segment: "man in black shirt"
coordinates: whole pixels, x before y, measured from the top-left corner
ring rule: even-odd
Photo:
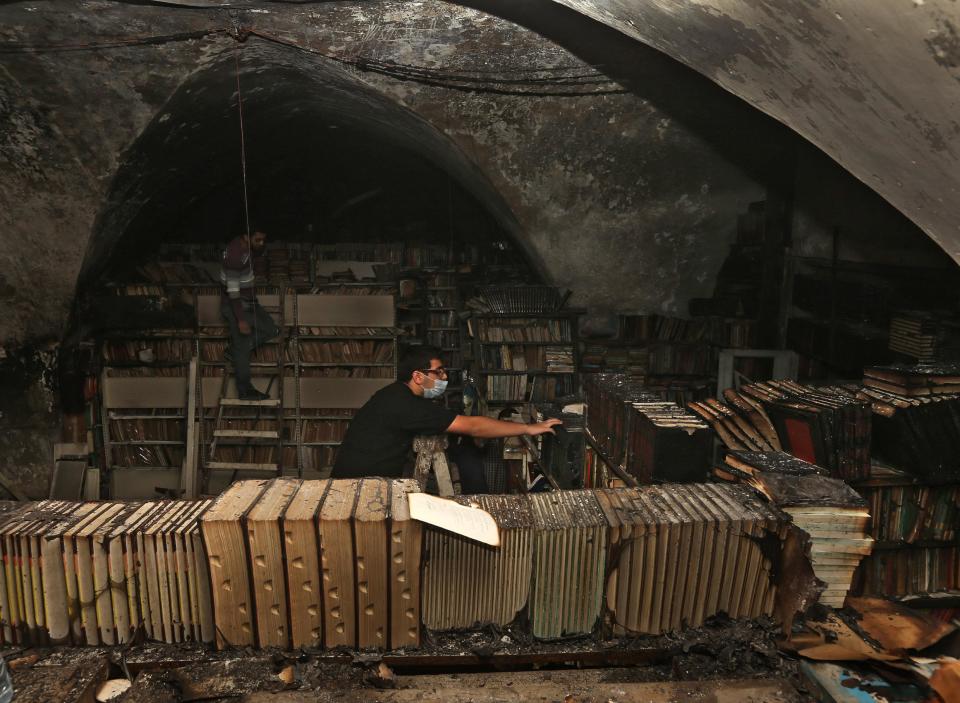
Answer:
[[[432,347],[419,347],[405,355],[398,366],[398,380],[374,394],[351,421],[337,457],[332,474],[333,478],[353,478],[370,476],[401,477],[408,463],[415,435],[451,433],[486,439],[527,435],[531,436],[554,432],[553,427],[562,423],[554,418],[541,423],[521,424],[480,416],[460,415],[430,400],[440,397],[445,389],[447,376],[438,350]]]

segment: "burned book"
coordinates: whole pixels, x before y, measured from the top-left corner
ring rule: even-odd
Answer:
[[[865,367],[864,372],[863,383],[866,387],[906,396],[924,396],[960,393],[960,363],[931,362],[914,365],[898,364]]]
[[[913,475],[933,480],[960,479],[960,394],[937,394],[922,396],[910,396],[880,389],[873,386],[866,386],[857,394],[872,407],[874,428],[872,450],[877,458]]]
[[[534,538],[534,520],[529,498],[521,495],[479,495],[456,497],[456,501],[463,505],[475,505],[491,514],[499,529],[501,547],[492,547],[440,528],[425,525],[422,607],[423,624],[429,630],[448,630],[490,625],[504,627],[512,623],[527,605],[530,598],[532,554]]]
[[[694,414],[672,402],[641,402],[632,404],[632,412],[629,416],[629,445],[625,468],[643,485],[657,481],[676,482],[701,482],[705,480],[708,470],[714,434],[707,423]]]
[[[725,466],[731,475],[760,493],[772,505],[789,515],[794,524],[810,535],[814,574],[827,585],[820,598],[820,602],[837,607],[842,606],[860,560],[871,552],[873,540],[869,535],[870,516],[865,500],[843,481],[824,475],[822,469],[783,454],[765,454],[737,452],[727,456]]]
[[[616,634],[640,633],[659,634],[687,626],[696,627],[721,611],[736,617],[756,617],[773,614],[775,601],[774,555],[761,545],[779,542],[787,517],[771,508],[743,486],[701,485],[670,485],[632,489],[602,490],[595,492],[609,523],[608,574],[606,600]]]
[[[711,424],[728,449],[738,451],[770,452],[781,449],[801,459],[828,469],[831,475],[844,479],[855,479],[865,476],[869,471],[872,425],[869,405],[852,390],[838,386],[808,386],[789,381],[772,381],[742,386],[738,391],[727,390],[724,394],[727,404],[714,399],[687,404],[691,409]]]

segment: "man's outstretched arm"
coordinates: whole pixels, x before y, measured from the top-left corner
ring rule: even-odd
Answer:
[[[527,435],[532,436],[548,433],[555,434],[553,427],[562,424],[559,419],[550,419],[543,422],[528,424],[499,420],[482,416],[472,416],[458,415],[446,431],[450,433],[466,435],[484,439],[510,437]]]

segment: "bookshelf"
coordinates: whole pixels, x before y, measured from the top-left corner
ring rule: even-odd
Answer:
[[[543,401],[577,393],[579,387],[576,371],[579,359],[578,328],[581,311],[571,309],[548,313],[473,313],[467,324],[472,344],[473,370],[489,405],[498,406],[534,401]]]
[[[227,328],[219,313],[220,293],[198,288],[190,292],[195,315],[194,328],[130,330],[106,333],[99,338],[100,357],[98,410],[103,460],[112,494],[118,497],[153,498],[157,489],[176,492],[186,453],[188,366],[195,355],[199,362],[198,402],[194,412],[199,428],[198,448],[207,492],[216,493],[234,478],[249,478],[243,471],[212,472],[206,464],[278,465],[283,475],[317,477],[328,473],[351,417],[370,395],[396,378],[397,346],[393,295],[299,294],[296,290],[259,288],[259,299],[284,329],[281,338],[257,350],[250,361],[255,384],[279,400],[280,418],[267,417],[257,407],[218,407],[224,385],[228,396],[235,397],[235,387],[222,356],[229,342]],[[211,456],[212,431],[219,412],[223,430],[270,432],[278,438],[271,443],[219,440]]]
[[[871,535],[875,540],[872,554],[863,559],[858,574],[858,587],[861,594],[905,597],[954,592],[960,589],[960,540],[957,535],[960,524],[960,482],[921,478],[888,466],[874,463],[869,476],[850,483],[867,502],[868,510],[872,516]]]

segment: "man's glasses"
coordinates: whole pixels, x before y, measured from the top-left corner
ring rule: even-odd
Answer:
[[[447,376],[447,370],[442,366],[434,369],[419,369],[423,373],[434,373],[440,376]]]

